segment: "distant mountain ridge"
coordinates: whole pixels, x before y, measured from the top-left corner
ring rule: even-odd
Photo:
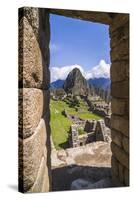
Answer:
[[[110,78],[105,78],[102,77],[98,78],[93,78],[92,80],[92,78],[86,81],[90,84],[88,85],[92,85],[93,87],[100,88],[104,90],[110,90],[110,86],[111,82]],[[56,89],[63,88],[63,86],[65,82],[65,80],[61,80],[59,79],[55,81],[50,84],[51,89]]]
[[[53,89],[63,88],[63,87],[65,80],[63,80],[59,79],[55,81],[50,84],[50,87]]]
[[[110,86],[111,82],[110,78],[106,78],[100,77],[101,78],[96,78],[90,79],[89,78],[88,83],[92,85],[96,88],[100,88],[106,91],[106,90],[110,90]]]

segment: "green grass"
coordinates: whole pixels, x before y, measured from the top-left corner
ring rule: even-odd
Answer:
[[[55,101],[51,100],[50,104],[51,116],[51,131],[54,144],[56,149],[60,149],[62,147],[59,145],[66,143],[68,138],[68,132],[70,128],[71,122],[71,121],[66,118],[66,117],[62,115],[62,111],[64,108],[64,102],[60,101]]]
[[[81,135],[85,134],[86,133],[83,128],[79,128],[78,130],[78,134]]]
[[[102,118],[88,111],[88,107],[87,104],[84,103],[83,100],[80,100],[80,104],[79,111],[75,111],[75,108],[70,108],[68,104],[66,104],[66,102],[58,100],[58,101],[51,100],[50,103],[51,120],[50,125],[51,123],[51,131],[54,144],[56,149],[59,149],[65,147],[66,144],[67,146],[68,137],[68,133],[70,129],[70,125],[73,123],[70,120],[63,115],[62,116],[62,112],[64,109],[70,114],[75,115],[81,118],[82,119],[93,119],[98,120]]]

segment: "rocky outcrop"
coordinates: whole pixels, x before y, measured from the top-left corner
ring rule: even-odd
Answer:
[[[72,93],[74,95],[85,95],[89,94],[90,88],[89,90],[89,86],[86,80],[83,76],[79,69],[78,68],[74,68],[68,75],[64,83],[64,87],[63,85],[65,91],[68,93]]]

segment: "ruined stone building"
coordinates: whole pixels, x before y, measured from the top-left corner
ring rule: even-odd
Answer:
[[[104,120],[97,120],[99,121],[93,120],[88,120],[83,124],[85,125],[79,123],[71,125],[69,140],[69,143],[70,147],[76,147],[88,144],[89,143],[98,141],[102,141],[110,143],[111,141],[111,133],[110,128],[108,128],[105,124]],[[78,131],[82,127],[85,132],[81,135],[80,135]]]

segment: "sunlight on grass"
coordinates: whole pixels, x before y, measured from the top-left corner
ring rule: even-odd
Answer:
[[[67,144],[68,138],[68,133],[70,129],[70,125],[73,123],[63,115],[62,116],[62,112],[64,109],[70,114],[75,115],[82,119],[86,120],[89,119],[93,119],[97,120],[101,119],[101,117],[88,111],[88,107],[81,99],[80,104],[80,108],[79,106],[78,111],[75,111],[75,108],[70,108],[68,104],[66,102],[58,100],[59,101],[55,101],[51,100],[50,103],[51,121],[50,120],[51,130],[52,136],[54,144],[56,149],[58,149],[62,148],[63,144],[64,146],[66,142]]]

